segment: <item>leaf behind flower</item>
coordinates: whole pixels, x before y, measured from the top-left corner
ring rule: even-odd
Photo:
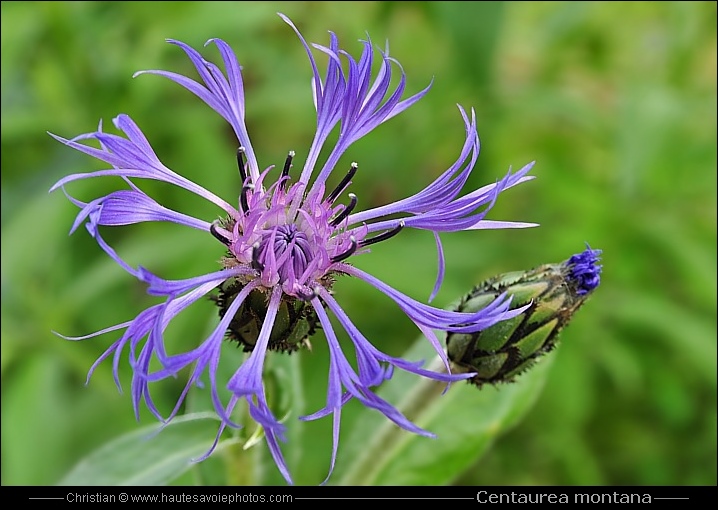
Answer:
[[[217,431],[219,420],[215,413],[206,412],[185,415],[176,418],[163,429],[156,425],[145,427],[123,435],[107,443],[83,458],[57,485],[102,485],[106,486],[145,485],[165,485],[178,477],[194,465],[192,460],[200,456],[209,449]],[[225,446],[232,441],[223,441],[221,445]]]

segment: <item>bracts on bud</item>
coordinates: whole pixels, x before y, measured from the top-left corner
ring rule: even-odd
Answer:
[[[488,383],[512,382],[516,376],[530,368],[538,358],[549,352],[556,346],[559,333],[600,283],[601,266],[597,264],[601,252],[587,246],[586,250],[559,264],[546,264],[531,270],[507,273],[489,279],[474,288],[459,304],[457,311],[470,312],[483,308],[503,293],[513,296],[512,310],[531,303],[525,312],[511,319],[500,322],[489,328],[473,334],[451,333],[447,335],[447,353],[457,373],[477,372],[469,381],[478,386]]]

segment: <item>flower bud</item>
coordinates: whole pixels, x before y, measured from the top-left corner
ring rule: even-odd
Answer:
[[[474,288],[459,304],[457,311],[470,312],[483,308],[504,292],[514,297],[510,308],[515,309],[531,304],[522,314],[472,334],[452,333],[447,334],[447,353],[457,373],[477,372],[469,381],[479,387],[486,383],[512,382],[516,376],[530,368],[538,358],[555,348],[559,333],[600,282],[601,265],[597,264],[601,250],[592,250],[587,244],[587,249],[559,264],[546,264],[531,270],[505,273],[487,280]]]

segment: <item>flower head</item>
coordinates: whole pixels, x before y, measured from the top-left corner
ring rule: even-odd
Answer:
[[[183,42],[168,40],[186,53],[199,75],[200,82],[170,71],[153,70],[136,73],[163,75],[196,95],[231,124],[238,141],[237,158],[241,191],[228,201],[164,166],[135,122],[123,113],[112,121],[122,135],[108,134],[102,129],[70,139],[53,136],[67,145],[110,165],[104,170],[67,176],[52,186],[54,190],[76,180],[110,175],[123,177],[129,187],[86,203],[67,195],[80,210],[71,232],[83,223],[102,248],[129,273],[147,285],[147,292],[164,300],[142,312],[134,319],[81,338],[89,338],[112,331],[125,330],[90,369],[90,375],[100,361],[112,356],[116,383],[119,363],[126,346],[132,370],[132,401],[137,414],[142,402],[164,423],[176,415],[190,387],[207,374],[214,406],[222,421],[215,446],[224,428],[239,426],[230,419],[237,402],[245,400],[252,418],[264,428],[267,443],[281,473],[292,482],[279,445],[285,431],[268,404],[263,383],[263,365],[269,350],[297,350],[319,325],[328,343],[330,355],[326,407],[302,419],[310,420],[334,414],[333,447],[330,474],[335,462],[342,406],[353,398],[379,411],[400,426],[417,434],[432,435],[410,422],[389,403],[377,396],[371,389],[391,378],[394,367],[448,383],[473,374],[451,375],[447,359],[434,330],[471,334],[522,312],[523,308],[510,309],[510,298],[503,294],[472,312],[441,310],[413,299],[349,263],[358,255],[369,252],[369,246],[396,236],[404,227],[432,231],[439,252],[439,271],[432,297],[437,293],[444,276],[444,260],[439,233],[473,229],[529,227],[534,224],[490,221],[483,219],[501,191],[527,180],[532,163],[490,185],[459,196],[480,152],[475,116],[459,108],[467,136],[457,160],[422,191],[396,202],[357,212],[358,198],[348,190],[359,168],[356,163],[344,166],[346,173],[337,186],[328,190],[325,183],[350,145],[424,96],[430,87],[403,99],[406,79],[400,64],[381,50],[378,74],[371,73],[376,49],[366,40],[358,60],[340,48],[337,37],[330,33],[329,46],[311,45],[329,58],[325,74],[321,75],[311,47],[288,18],[280,15],[298,36],[307,53],[313,74],[312,87],[318,127],[300,172],[291,172],[297,154],[290,151],[280,171],[260,167],[246,128],[242,69],[229,45],[218,38],[207,41],[218,48],[225,72]],[[99,227],[134,224],[149,221],[173,222],[204,231],[228,250],[218,270],[186,280],[165,280],[142,267],[131,267],[102,238]],[[435,347],[447,367],[447,374],[422,369],[422,364],[386,355],[368,341],[336,301],[331,289],[338,274],[359,278],[391,298]],[[221,318],[213,332],[193,350],[180,354],[168,355],[163,334],[169,322],[187,307],[214,290]],[[133,179],[152,179],[171,183],[192,192],[215,204],[223,212],[217,221],[201,220],[161,206],[138,187]],[[148,383],[173,376],[186,367],[192,367],[187,384],[171,414],[163,416],[153,402]],[[251,354],[228,381],[216,381],[224,338],[236,339]],[[354,345],[358,370],[351,365],[341,347],[329,315],[333,315]],[[330,133],[338,127],[338,137],[323,165],[317,161]],[[223,402],[217,391],[222,383],[232,392],[229,402]],[[400,75],[396,87],[389,86],[397,69]],[[149,369],[153,358],[160,362],[160,370]],[[95,139],[99,148],[83,142]]]

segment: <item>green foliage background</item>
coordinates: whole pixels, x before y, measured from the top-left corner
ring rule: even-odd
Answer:
[[[716,4],[712,2],[629,2],[511,3],[473,2],[2,2],[2,484],[55,484],[80,458],[120,434],[137,429],[128,394],[118,395],[106,362],[85,388],[86,370],[113,339],[108,336],[81,343],[65,342],[50,332],[81,335],[129,319],[154,301],[100,250],[83,229],[67,238],[76,210],[59,191],[49,196],[46,190],[63,175],[99,168],[97,163],[51,140],[46,130],[67,137],[93,130],[122,111],[138,121],[166,165],[232,201],[238,190],[233,137],[222,119],[189,93],[159,77],[130,78],[137,69],[168,69],[194,75],[182,52],[162,41],[170,36],[198,47],[213,36],[231,43],[245,70],[248,127],[262,166],[281,163],[287,150],[307,151],[314,128],[309,66],[295,35],[274,13],[289,14],[309,41],[327,43],[327,29],[336,32],[343,47],[356,53],[366,32],[381,47],[386,39],[408,75],[408,92],[414,93],[436,78],[428,97],[356,144],[342,160],[361,164],[353,189],[364,208],[401,198],[419,189],[453,162],[463,142],[463,127],[454,103],[476,108],[483,151],[469,185],[478,188],[535,159],[534,180],[502,195],[490,218],[541,223],[535,230],[461,233],[443,236],[448,264],[446,282],[434,304],[445,307],[479,281],[497,273],[563,260],[588,243],[603,250],[603,284],[563,334],[542,395],[520,424],[499,439],[454,482],[472,484],[716,484]],[[164,223],[106,230],[108,238],[132,265],[141,264],[167,278],[184,278],[215,270],[221,247],[200,233]],[[425,233],[404,232],[356,261],[358,265],[419,300],[427,299],[437,270],[432,238]],[[400,355],[417,333],[390,300],[348,278],[337,285],[337,296],[367,337],[389,353]],[[304,459],[296,482],[316,484],[325,477],[330,451],[330,419],[314,422],[304,440]],[[324,405],[328,352],[318,336],[312,352],[301,353],[307,414]],[[180,317],[167,333],[182,350],[202,340],[216,313],[209,302]],[[188,193],[150,181],[143,187],[166,206],[210,220],[217,211]],[[116,188],[116,180],[74,183],[69,191],[86,201]],[[157,387],[157,401],[168,411],[185,383],[179,379]],[[349,404],[343,425],[348,428],[362,409]],[[121,380],[128,386],[128,366],[124,361]],[[141,424],[154,422],[143,411]]]

